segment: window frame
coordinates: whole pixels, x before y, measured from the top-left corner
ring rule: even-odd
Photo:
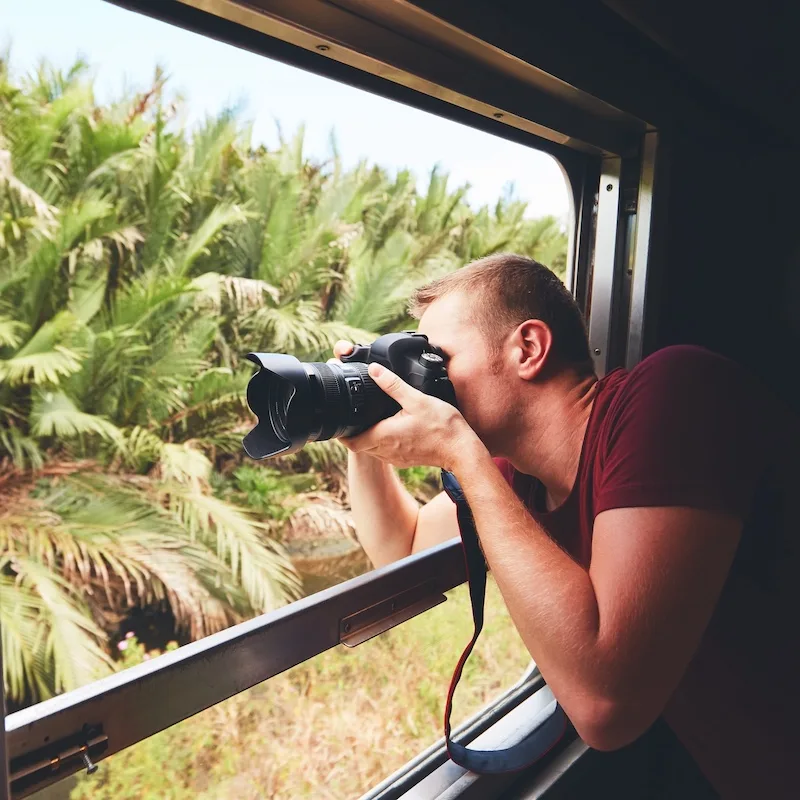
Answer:
[[[389,98],[548,153],[560,164],[571,192],[567,282],[588,319],[590,344],[599,376],[617,366],[633,366],[642,356],[656,165],[659,135],[649,125],[453,26],[413,4],[366,0],[249,0],[247,7],[231,0],[105,0],[207,36]],[[3,720],[13,790],[9,795],[0,770],[0,798],[25,796],[84,768],[83,754],[98,761],[347,640],[346,617],[374,623],[373,636],[443,601],[443,594],[466,580],[460,542],[455,539],[185,646],[176,651],[10,715]],[[530,699],[544,683],[535,667],[507,692],[458,729],[466,741],[502,725],[508,710]],[[376,798],[399,797],[398,788],[448,765],[442,739],[365,796]]]

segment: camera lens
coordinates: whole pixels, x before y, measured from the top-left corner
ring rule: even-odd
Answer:
[[[302,363],[292,356],[277,354],[251,354],[247,357],[262,368],[250,381],[247,392],[248,405],[259,418],[259,423],[244,439],[245,451],[254,459],[295,452],[309,442],[354,435],[397,412],[400,406],[383,392],[368,375],[368,364],[357,362],[344,364],[316,362]]]
[[[368,374],[368,365],[361,363],[336,364],[313,362],[304,365],[310,381],[314,409],[313,422],[309,431],[308,441],[321,441],[344,436],[352,436],[396,412],[400,408],[377,385]]]
[[[288,438],[287,425],[288,412],[290,403],[295,391],[291,383],[275,381],[270,388],[270,414],[276,433],[285,439]]]

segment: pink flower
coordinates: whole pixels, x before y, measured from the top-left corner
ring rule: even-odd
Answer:
[[[120,651],[125,651],[128,645],[128,641],[126,640],[121,640],[118,644],[117,646]]]
[[[133,637],[134,635],[135,634],[131,631],[130,631],[125,634],[125,639],[129,639]]]
[[[149,653],[145,653],[143,656],[143,660],[145,660],[145,661],[150,659],[150,655]]]

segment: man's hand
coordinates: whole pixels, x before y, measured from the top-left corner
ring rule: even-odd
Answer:
[[[395,416],[382,421],[360,434],[353,437],[340,439],[351,452],[367,454],[398,467],[405,467],[422,465],[440,467],[452,471],[462,457],[484,447],[477,436],[457,409],[448,403],[414,389],[392,372],[377,364],[369,364],[369,374],[379,387],[402,407]]]
[[[380,567],[459,535],[454,504],[444,492],[420,508],[418,503],[403,486],[391,465],[372,456],[365,450],[359,453],[352,452],[352,441],[342,439],[343,443],[351,449],[348,461],[348,478],[353,515],[359,540],[374,566]],[[353,344],[340,340],[334,347],[334,362],[353,351]]]
[[[354,350],[354,345],[350,342],[343,340],[338,340],[334,345],[333,351],[334,353],[334,358],[328,360],[328,363],[335,363],[340,360],[343,356],[350,354]]]

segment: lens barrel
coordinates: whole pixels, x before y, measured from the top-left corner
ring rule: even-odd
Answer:
[[[309,442],[355,435],[399,411],[399,405],[381,390],[368,374],[368,365],[360,362],[348,363],[301,362],[291,356],[279,354],[253,354],[247,356],[262,368],[248,384],[247,402],[259,419],[259,424],[244,438],[245,451],[255,459],[296,452]]]
[[[322,441],[343,436],[352,436],[396,412],[400,408],[377,385],[369,375],[367,364],[355,363],[342,365],[317,362],[304,364],[309,377],[314,405],[314,422],[308,441]]]

